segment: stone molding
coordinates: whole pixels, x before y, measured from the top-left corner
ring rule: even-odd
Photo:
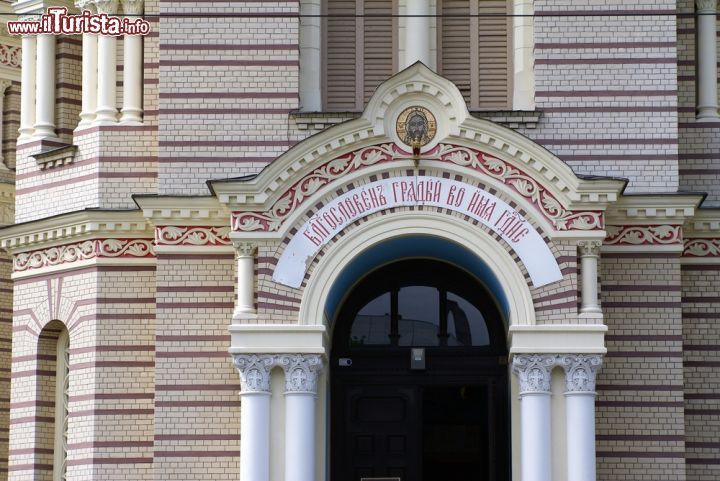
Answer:
[[[287,393],[317,393],[317,378],[323,367],[322,356],[314,354],[233,354],[233,363],[240,373],[241,394],[262,393],[270,394],[271,372],[274,367],[281,367],[285,372],[285,388]]]
[[[101,258],[147,258],[155,256],[152,240],[148,239],[96,239],[39,250],[19,253],[14,256],[13,263],[13,272],[19,272],[55,266],[87,260]]]
[[[41,170],[46,170],[55,167],[63,166],[74,162],[78,147],[75,145],[67,145],[42,151],[30,156],[36,161]]]
[[[608,235],[604,241],[605,245],[665,245],[682,244],[682,227],[679,225],[625,225],[621,226],[607,226],[606,231]]]
[[[156,226],[155,231],[155,244],[158,246],[168,245],[169,246],[205,246],[230,245],[231,241],[229,237],[230,227],[202,226]]]
[[[720,258],[720,237],[714,238],[698,238],[686,239],[684,243],[683,253],[683,257],[691,257]]]
[[[556,367],[562,367],[565,373],[566,393],[594,393],[595,387],[596,375],[602,363],[602,356],[597,354],[518,354],[513,357],[512,366],[513,373],[517,375],[520,383],[520,395],[537,393],[549,394],[551,389],[551,372]]]
[[[558,231],[577,230],[597,230],[603,228],[603,216],[601,211],[575,211],[567,210],[550,191],[528,174],[493,155],[463,146],[447,144],[440,144],[422,156],[423,160],[441,162],[467,168],[501,183],[508,187],[510,191],[523,197]],[[305,201],[324,187],[341,178],[367,167],[397,160],[407,160],[411,155],[396,144],[381,144],[363,148],[336,158],[327,162],[301,178],[280,195],[271,208],[263,212],[243,211],[233,212],[232,226],[235,232],[270,232],[279,231],[284,222],[303,205]]]
[[[685,224],[684,231],[683,262],[694,263],[710,262],[716,264],[720,262],[720,209],[697,209],[695,217]]]

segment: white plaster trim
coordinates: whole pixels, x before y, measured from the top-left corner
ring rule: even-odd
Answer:
[[[231,346],[227,352],[234,354],[250,354],[255,353],[270,354],[274,353],[279,354],[324,354],[329,351],[329,340],[325,326],[321,325],[275,324],[233,324],[228,328],[231,335]]]
[[[625,252],[629,253],[631,252],[638,253],[648,252],[683,253],[683,245],[681,244],[666,245],[648,244],[642,245],[603,245],[601,248],[601,253],[621,253]]]
[[[511,355],[518,354],[530,354],[534,353],[543,354],[605,354],[607,350],[604,345],[604,336],[608,329],[604,324],[545,324],[536,326],[513,325],[509,327],[508,342]]]
[[[159,245],[155,244],[154,249],[156,255],[161,254],[219,254],[234,254],[235,251],[232,245],[216,245],[194,246],[177,246]]]
[[[305,287],[298,317],[301,324],[324,324],[324,305],[330,290],[343,269],[347,265],[359,254],[370,247],[389,239],[415,234],[439,237],[463,246],[472,252],[485,262],[497,278],[508,300],[510,314],[508,321],[510,325],[526,324],[531,325],[535,324],[535,314],[532,296],[526,281],[517,264],[498,242],[488,234],[461,219],[434,212],[425,211],[421,212],[397,212],[375,217],[353,230],[352,234],[339,239],[325,251],[327,253],[319,261]]]

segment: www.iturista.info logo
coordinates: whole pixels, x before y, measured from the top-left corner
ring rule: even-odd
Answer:
[[[112,16],[105,14],[94,14],[86,9],[79,15],[69,15],[66,7],[48,7],[45,14],[40,16],[39,20],[9,21],[7,25],[8,33],[12,35],[59,34],[82,34],[86,33],[115,36],[124,35],[147,35],[150,31],[150,23],[141,18],[132,18]]]

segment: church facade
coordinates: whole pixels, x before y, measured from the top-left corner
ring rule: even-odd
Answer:
[[[720,478],[720,117],[718,110],[717,0],[645,2],[530,0],[366,0],[214,1],[83,0],[74,5],[21,0],[0,12],[38,22],[49,6],[150,22],[147,35],[4,35],[0,47],[3,137],[1,260],[0,353],[5,369],[0,386],[0,478],[13,481],[62,480],[420,481],[481,479],[499,481],[708,481]]]

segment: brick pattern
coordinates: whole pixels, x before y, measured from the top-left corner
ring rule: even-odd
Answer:
[[[5,92],[3,106],[2,139],[2,152],[3,162],[10,168],[15,168],[15,154],[20,118],[20,82],[13,81]]]
[[[79,120],[79,114],[81,110],[82,84],[82,41],[79,35],[61,36],[56,38],[56,78],[57,86],[55,107],[56,105],[55,118],[56,132],[61,141],[70,145],[73,141],[73,131]]]
[[[607,354],[597,380],[596,422],[598,479],[605,481],[626,481],[642,479],[685,481],[685,448],[684,401],[681,296],[681,274],[678,254],[669,253],[601,253],[601,302],[608,331],[606,335]]]
[[[714,481],[720,477],[720,328],[717,323],[720,316],[720,299],[717,292],[707,287],[720,285],[720,265],[704,265],[688,264],[682,266],[682,285],[683,344],[685,417],[687,481]]]
[[[10,278],[12,262],[11,257],[3,252],[0,256],[0,481],[7,481],[7,475],[8,446],[9,422],[11,362],[12,324],[12,282]]]

